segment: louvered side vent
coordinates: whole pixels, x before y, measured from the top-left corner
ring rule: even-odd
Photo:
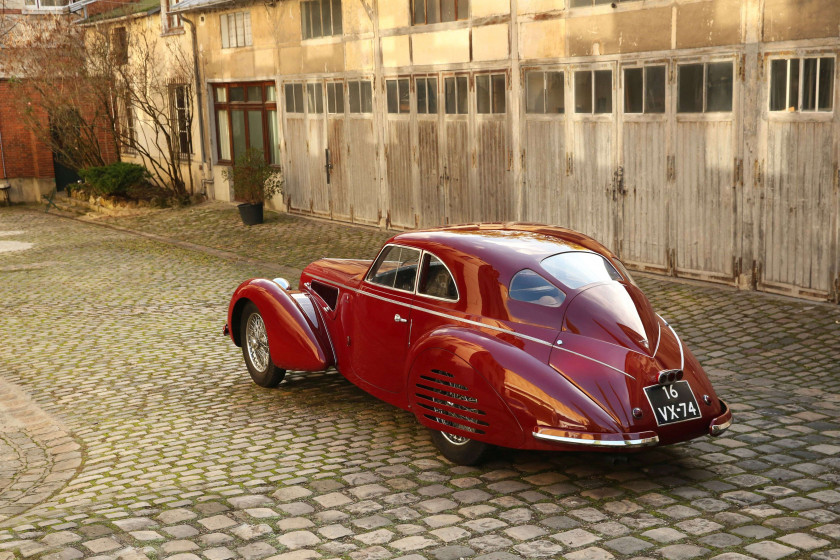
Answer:
[[[485,411],[481,410],[477,399],[470,395],[470,388],[458,382],[452,374],[441,370],[433,369],[427,374],[422,374],[415,387],[418,406],[425,409],[424,416],[429,419],[443,425],[477,434],[485,434],[485,428],[490,425],[480,418],[486,416]]]

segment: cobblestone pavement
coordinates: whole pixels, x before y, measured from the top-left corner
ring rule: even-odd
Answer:
[[[221,335],[228,298],[241,279],[270,273],[269,265],[237,261],[88,224],[19,209],[0,209],[0,240],[7,241],[0,260],[0,558],[159,558],[188,559],[429,558],[433,559],[600,558],[839,559],[840,550],[840,307],[644,277],[639,282],[705,365],[720,394],[731,402],[737,421],[727,434],[627,456],[500,451],[490,463],[474,468],[452,466],[437,454],[425,430],[407,413],[373,399],[336,374],[290,374],[276,390],[261,389],[250,382],[238,348]],[[221,222],[238,219],[224,207],[208,205],[114,222],[185,240],[192,228],[206,233],[187,240],[296,267],[320,255],[371,256],[386,233],[284,216],[249,230]],[[178,215],[193,221],[176,227]]]

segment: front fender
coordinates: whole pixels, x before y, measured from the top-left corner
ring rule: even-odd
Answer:
[[[613,418],[583,392],[547,364],[511,343],[483,332],[459,327],[444,327],[419,340],[414,347],[408,397],[413,410],[424,425],[506,447],[534,447],[533,434],[541,425],[592,433],[615,433],[620,431]],[[474,417],[486,423],[486,427],[464,424],[485,434],[478,434],[446,429],[429,421],[427,410],[418,409],[425,397],[417,396],[425,391],[427,401],[428,389],[419,386],[424,382],[427,386],[491,403],[487,411],[478,406],[465,405],[485,413]],[[458,412],[457,408],[446,408],[435,402],[437,409]],[[434,379],[438,385],[431,385],[424,375]],[[448,383],[452,389],[440,388]]]
[[[334,359],[325,333],[320,332],[324,327],[318,328],[316,316],[314,324],[296,301],[294,296],[272,281],[265,279],[251,279],[240,285],[232,296],[228,313],[228,323],[230,327],[230,335],[235,344],[241,347],[241,316],[246,304],[251,301],[258,309],[266,326],[269,344],[269,349],[273,363],[279,368],[300,371],[322,371],[334,364]]]

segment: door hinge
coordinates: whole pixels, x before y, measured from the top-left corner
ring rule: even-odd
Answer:
[[[738,64],[738,76],[742,83],[745,79],[745,55],[743,54],[739,57]]]
[[[734,158],[733,183],[733,187],[743,186],[743,158]]]
[[[840,273],[835,277],[833,283],[833,292],[831,295],[831,302],[836,304],[840,304]]]
[[[622,166],[619,166],[614,170],[613,181],[612,197],[614,201],[617,200],[617,195],[625,196],[626,192],[624,181],[624,170]]]
[[[675,155],[668,155],[666,159],[667,173],[666,171],[667,177],[667,181],[671,182],[675,181],[676,176],[675,161]]]
[[[571,152],[567,152],[566,155],[566,176],[571,176],[573,173],[573,156]]]
[[[754,162],[754,187],[760,187],[763,181],[762,172],[762,161],[755,159]]]
[[[733,255],[732,260],[733,279],[737,285],[742,272],[742,258]]]
[[[757,290],[760,283],[761,271],[761,265],[758,261],[754,259],[752,263],[751,286],[751,290]]]

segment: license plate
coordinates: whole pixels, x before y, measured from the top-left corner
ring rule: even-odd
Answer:
[[[669,385],[655,385],[643,388],[653,411],[658,426],[686,421],[701,417],[699,406],[687,381],[683,380]]]

